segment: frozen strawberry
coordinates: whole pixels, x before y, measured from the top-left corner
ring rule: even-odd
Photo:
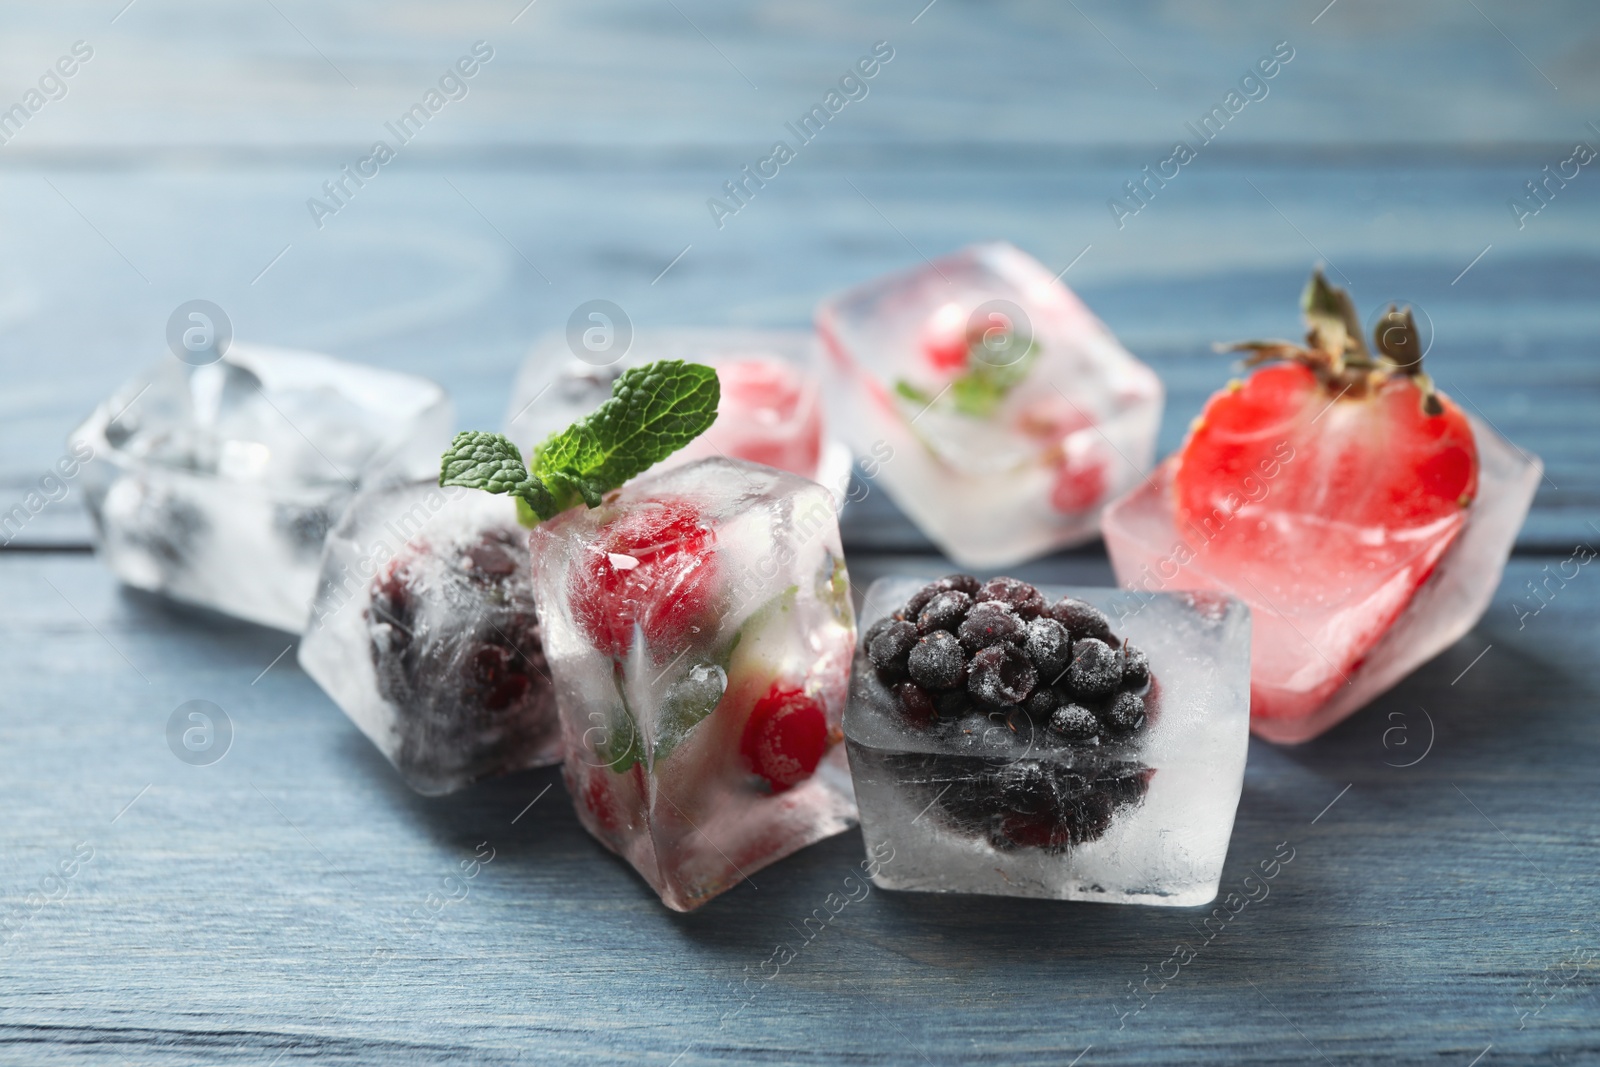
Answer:
[[[768,783],[774,793],[783,792],[809,777],[827,751],[829,740],[826,710],[819,702],[799,689],[775,683],[765,696],[754,704],[742,736],[740,751],[747,766]]]
[[[717,421],[686,455],[723,455],[779,468],[808,478],[815,476],[822,449],[822,410],[816,381],[797,366],[775,358],[750,358],[723,361],[716,366],[722,389]]]
[[[1171,484],[1176,523],[1206,545],[1208,569],[1256,607],[1257,717],[1300,713],[1300,708],[1281,707],[1259,685],[1262,670],[1300,663],[1299,674],[1321,673],[1297,682],[1298,702],[1312,708],[1336,689],[1401,614],[1460,532],[1477,489],[1478,457],[1472,429],[1462,410],[1436,389],[1422,371],[1418,338],[1409,310],[1390,308],[1377,325],[1375,352],[1364,345],[1352,302],[1317,273],[1306,290],[1304,305],[1310,328],[1305,346],[1279,341],[1240,344],[1251,364],[1269,364],[1210,398],[1180,453]],[[1316,606],[1348,600],[1354,595],[1365,599],[1359,620],[1344,620],[1326,635],[1284,621]]]
[[[668,499],[632,508],[602,528],[587,548],[587,556],[572,568],[569,591],[572,615],[596,647],[620,661],[630,649],[636,625],[652,647],[677,648],[708,620],[716,587],[715,533],[703,524],[697,507],[686,501]]]
[[[930,317],[923,330],[922,345],[924,355],[931,367],[939,372],[952,373],[965,369],[969,359],[969,344],[967,314],[959,304],[951,303],[942,306]]]

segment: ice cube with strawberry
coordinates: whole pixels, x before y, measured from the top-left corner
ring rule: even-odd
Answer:
[[[833,377],[828,393],[830,419],[860,455],[885,456],[876,480],[932,541],[965,567],[996,568],[1092,539],[1104,504],[1139,481],[1151,462],[1163,399],[1162,385],[1151,370],[1128,353],[1055,273],[1008,243],[975,245],[922,267],[870,281],[821,303],[815,316]]]
[[[1512,446],[1435,387],[1422,365],[1422,345],[1410,313],[1392,306],[1379,319],[1369,348],[1351,299],[1317,272],[1302,300],[1309,329],[1304,345],[1272,340],[1239,345],[1257,370],[1211,397],[1180,450],[1152,478],[1107,510],[1106,542],[1122,585],[1149,593],[1172,588],[1221,588],[1248,602],[1253,609],[1252,730],[1268,739],[1293,743],[1315,736],[1368,702],[1468,631],[1485,610],[1540,477],[1540,462]]]

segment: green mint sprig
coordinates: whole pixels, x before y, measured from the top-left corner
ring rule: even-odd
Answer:
[[[535,448],[529,466],[512,440],[501,434],[481,431],[460,432],[442,457],[440,485],[473,488],[513,496],[542,522],[576,505],[599,506],[604,495],[689,443],[716,421],[721,386],[713,368],[679,360],[664,360],[626,370],[613,385],[612,396],[586,417],[550,437]]]

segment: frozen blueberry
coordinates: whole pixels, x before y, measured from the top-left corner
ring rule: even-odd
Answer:
[[[1073,656],[1068,675],[1072,689],[1078,697],[1089,700],[1097,700],[1107,697],[1120,688],[1122,676],[1121,655],[1103,641],[1095,638],[1086,638],[1073,643]]]
[[[1050,617],[1037,617],[1027,624],[1023,650],[1035,666],[1041,678],[1050,683],[1055,682],[1069,666],[1072,658],[1072,640],[1066,628],[1060,623]]]
[[[1122,677],[1123,688],[1141,691],[1149,685],[1151,679],[1148,656],[1143,650],[1129,644],[1125,644]]]
[[[1059,700],[1055,691],[1048,685],[1041,684],[1036,686],[1028,698],[1025,705],[1028,713],[1041,723],[1048,722],[1051,715],[1059,705]]]
[[[1074,641],[1092,637],[1108,643],[1112,640],[1112,630],[1108,619],[1101,611],[1086,602],[1070,597],[1064,597],[1049,608],[1049,615],[1066,627]]]
[[[1017,649],[1008,645],[1000,644],[981,649],[972,656],[968,674],[968,692],[980,702],[995,707],[1016,705],[1028,698],[1037,683],[1037,674],[1031,662]]]
[[[1025,621],[1036,618],[1046,610],[1046,601],[1035,587],[1019,580],[1007,577],[996,577],[983,585],[974,598],[979,602],[996,601],[1007,604]]]
[[[970,651],[976,652],[980,649],[1004,643],[1021,644],[1025,637],[1024,624],[1013,609],[1005,603],[993,601],[975,603],[956,631],[963,645]]]
[[[1064,740],[1077,742],[1086,741],[1096,736],[1099,731],[1099,722],[1092,712],[1080,705],[1068,703],[1057,709],[1051,717],[1049,727],[1051,732]]]
[[[942,591],[926,603],[917,619],[918,631],[923,634],[939,631],[953,631],[962,621],[973,604],[973,599],[968,594],[958,591]]]
[[[887,681],[895,681],[905,676],[907,658],[918,639],[916,627],[907,621],[895,620],[882,630],[868,647],[868,655],[879,675]]]
[[[965,651],[955,636],[944,630],[935,630],[920,639],[908,654],[907,668],[912,680],[924,688],[935,691],[952,689],[965,684],[967,673],[967,659]]]
[[[908,720],[920,726],[924,726],[932,722],[937,716],[936,709],[932,698],[926,690],[913,682],[901,682],[894,686],[894,691],[899,700]]]
[[[1133,733],[1143,725],[1145,718],[1145,706],[1143,698],[1136,693],[1123,691],[1101,711],[1103,718],[1107,726],[1117,734],[1124,735]]]

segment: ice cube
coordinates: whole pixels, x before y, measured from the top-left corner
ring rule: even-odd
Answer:
[[[236,343],[219,362],[194,367],[167,359],[120,389],[73,432],[71,441],[94,451],[85,473],[85,494],[103,556],[124,583],[295,633],[305,624],[325,535],[361,486],[437,470],[439,454],[448,443],[454,414],[444,390],[428,380],[310,353]]]
[[[1103,504],[1138,482],[1150,465],[1164,397],[1158,377],[1123,348],[1100,321],[1042,265],[1007,243],[980,244],[908,272],[879,279],[827,300],[817,310],[816,323],[830,358],[829,417],[859,455],[893,455],[881,463],[878,479],[895,502],[940,548],[965,567],[997,568],[1094,538]]]
[[[1541,461],[1517,449],[1483,422],[1469,416],[1479,455],[1478,491],[1461,524],[1398,540],[1378,531],[1345,530],[1348,552],[1324,549],[1297,563],[1265,555],[1230,552],[1212,525],[1178,527],[1171,492],[1172,460],[1162,465],[1151,479],[1107,509],[1105,541],[1120,584],[1142,594],[1178,588],[1220,590],[1243,599],[1253,608],[1252,731],[1271,741],[1294,744],[1315,737],[1371,701],[1467,633],[1487,609],[1541,477]],[[1300,532],[1291,524],[1314,521],[1279,515],[1289,543],[1329,542],[1328,529]],[[1258,521],[1246,507],[1225,521]],[[1270,487],[1262,507],[1271,507]]]
[[[535,528],[531,543],[545,649],[554,679],[566,743],[565,777],[582,822],[599,840],[631,862],[670,908],[689,911],[773,861],[855,824],[856,811],[839,726],[848,690],[855,625],[832,499],[820,485],[770,467],[718,458],[641,476],[597,509],[572,509]]]
[[[641,332],[623,356],[603,365],[598,355],[593,362],[573,356],[565,335],[553,334],[543,339],[526,360],[517,380],[504,422],[504,432],[526,452],[610,398],[612,384],[626,369],[663,359],[680,359],[715,366],[722,387],[718,418],[710,429],[657,467],[661,470],[717,456],[765,464],[820,482],[842,497],[847,490],[851,463],[848,448],[825,433],[814,337],[802,331],[700,330]]]
[[[328,538],[316,598],[298,654],[301,665],[389,759],[412,788],[428,796],[447,793],[488,777],[560,761],[560,731],[534,604],[527,530],[518,524],[512,499],[454,487],[442,488],[434,481],[387,485],[360,493]]]
[[[942,621],[932,607],[913,628],[910,656],[900,660],[888,621],[928,584],[925,579],[886,578],[872,584],[861,615],[865,630],[843,723],[866,846],[882,862],[874,879],[882,888],[1168,905],[1204,904],[1216,895],[1241,789],[1248,739],[1250,614],[1234,598],[1201,592],[1142,598],[1121,590],[1041,587],[1045,613],[1027,622],[1042,604],[984,611],[982,603],[966,606],[956,642],[968,658],[966,681],[947,688],[894,682],[901,664],[930,684],[927,652]]]

